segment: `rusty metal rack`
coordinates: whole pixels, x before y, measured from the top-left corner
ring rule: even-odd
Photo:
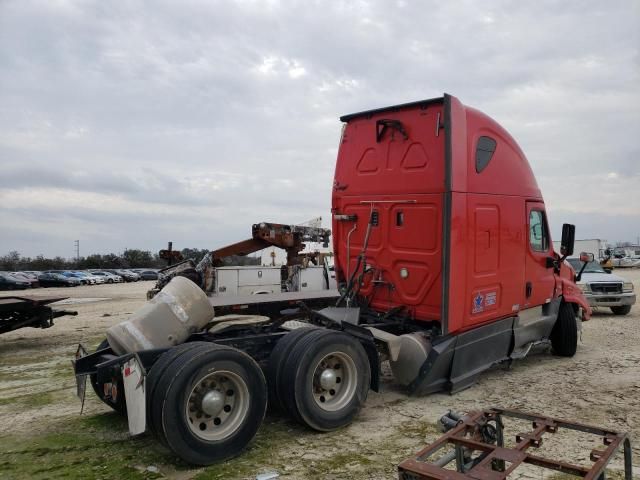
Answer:
[[[446,433],[435,442],[421,450],[414,456],[403,461],[398,467],[400,480],[423,480],[427,479],[448,480],[504,480],[524,463],[590,480],[602,480],[607,465],[622,445],[624,452],[625,480],[632,480],[631,444],[626,434],[582,424],[535,414],[497,408],[492,408],[482,411],[475,411],[464,415],[451,412],[440,419]],[[547,458],[531,453],[531,446],[535,449],[542,445],[544,434],[556,434],[561,429],[583,432],[601,437],[604,448],[592,450],[590,454],[591,466],[585,466]],[[532,422],[532,431],[517,434],[515,447],[509,449],[504,446],[504,418],[518,419]]]

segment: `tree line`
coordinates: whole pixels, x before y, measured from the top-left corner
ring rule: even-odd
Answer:
[[[12,251],[0,258],[0,271],[30,271],[63,270],[112,269],[143,268],[162,268],[167,266],[166,260],[160,258],[158,253],[137,249],[127,249],[119,254],[112,253],[106,254],[93,254],[77,259],[67,259],[59,256],[48,258],[41,255],[34,257],[23,256],[17,251]],[[241,256],[232,256],[222,260],[224,265],[260,265],[260,258]],[[209,251],[205,249],[189,248],[183,248],[181,253],[185,259],[193,259],[197,264]]]

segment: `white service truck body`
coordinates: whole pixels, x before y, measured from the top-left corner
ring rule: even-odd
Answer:
[[[215,268],[215,285],[214,296],[235,296],[278,293],[287,291],[294,292],[300,292],[319,291],[337,288],[334,271],[324,266],[310,266],[304,267],[294,267],[295,269],[290,282],[283,281],[282,274],[282,267],[274,266],[241,266],[219,267]]]
[[[223,295],[232,296],[252,294],[277,293],[282,292],[281,267],[245,266],[232,266],[230,267],[219,267],[215,269],[215,295]]]

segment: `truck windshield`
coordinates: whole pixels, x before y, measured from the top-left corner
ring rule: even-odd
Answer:
[[[588,263],[583,272],[584,273],[606,273],[597,261],[593,261]],[[582,267],[582,263],[579,259],[575,258],[576,259],[567,259],[576,272],[579,272]]]

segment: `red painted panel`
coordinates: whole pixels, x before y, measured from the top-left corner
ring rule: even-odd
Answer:
[[[500,251],[500,210],[497,204],[492,202],[491,204],[481,205],[477,205],[473,213],[475,217],[473,220],[475,224],[474,236],[475,250],[475,266],[474,273],[476,276],[481,275],[494,275],[498,270]]]
[[[363,284],[360,291],[361,295],[370,299],[373,308],[385,311],[399,305],[406,305],[410,313],[418,319],[439,320],[441,300],[441,276],[442,194],[378,197],[372,207],[378,216],[378,226],[372,227],[366,252],[366,262],[371,271],[363,277]],[[356,230],[349,236],[355,222],[334,222],[334,249],[336,253],[336,267],[342,271],[343,278],[347,276],[347,256],[349,257],[349,272],[353,272],[357,257],[363,248],[368,222],[371,212],[371,204],[359,203],[363,201],[371,201],[371,196],[355,196],[336,199],[334,205],[341,214],[357,214]],[[402,221],[398,221],[398,213],[402,213]],[[351,246],[347,255],[347,240]]]
[[[441,281],[442,193],[444,189],[444,130],[438,127],[444,120],[442,102],[370,114],[349,120],[344,130],[340,145],[336,166],[332,204],[334,214],[357,214],[356,229],[350,235],[354,222],[333,221],[335,259],[338,279],[343,278],[355,268],[357,257],[362,250],[372,205],[378,216],[378,226],[372,227],[366,254],[370,272],[366,275],[360,293],[371,299],[371,307],[385,311],[397,305],[406,305],[415,318],[429,320],[439,319],[441,306]],[[400,122],[402,129],[388,127],[382,134],[378,120]],[[347,241],[351,245],[347,253]]]
[[[434,193],[444,191],[444,131],[440,130],[436,136],[438,114],[443,119],[442,104],[437,103],[423,109],[417,107],[410,109],[380,113],[351,120],[346,126],[340,143],[335,175],[335,185],[341,189],[334,192],[334,199],[344,196],[365,195],[376,198],[380,195]],[[381,139],[377,141],[377,121],[382,119],[400,121],[407,135],[406,139],[399,130],[389,128],[385,131]]]
[[[486,115],[470,107],[465,107],[466,113],[466,161],[462,160],[454,163],[456,169],[467,169],[465,189],[462,191],[520,196],[536,199],[541,199],[542,197],[533,172],[526,157],[515,140],[502,126]],[[476,173],[476,148],[478,140],[481,136],[488,136],[494,139],[497,143],[495,151],[489,163],[481,173]]]
[[[391,249],[400,253],[403,250],[421,250],[432,254],[436,252],[439,245],[439,241],[436,228],[425,228],[425,226],[434,226],[439,222],[441,217],[435,204],[399,204],[392,207],[390,211],[391,218],[389,224],[389,243]]]
[[[448,333],[455,333],[511,315],[521,307],[524,289],[525,251],[524,234],[525,224],[523,216],[525,198],[542,198],[535,179],[526,158],[513,138],[494,120],[482,113],[459,102],[455,97],[451,97],[451,209],[448,318],[445,326]],[[479,136],[488,135],[496,141],[496,149],[488,166],[480,173],[476,172],[476,147]]]
[[[522,197],[479,194],[466,194],[467,234],[471,241],[467,243],[469,259],[466,270],[462,275],[467,278],[462,313],[462,321],[451,320],[465,329],[497,319],[513,315],[520,307],[524,283],[525,256],[524,258],[524,235],[525,227],[522,220],[525,201]]]

